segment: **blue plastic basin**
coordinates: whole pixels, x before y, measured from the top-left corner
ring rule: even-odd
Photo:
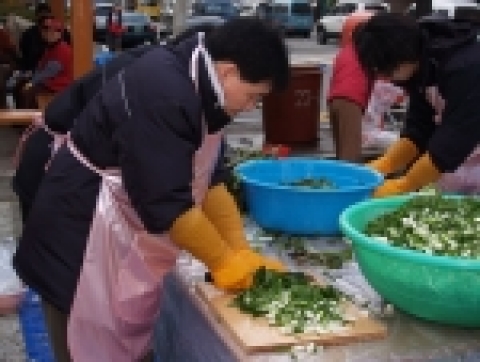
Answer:
[[[339,218],[342,211],[351,205],[369,197],[373,191],[383,180],[382,175],[364,166],[341,161],[327,160],[309,158],[291,157],[293,158],[258,160],[248,161],[237,166],[235,170],[244,186],[247,207],[250,215],[262,228],[300,235],[340,235]],[[323,178],[329,180],[335,185],[335,189],[314,189],[306,187],[291,186],[283,184],[298,181],[307,178],[319,179]]]

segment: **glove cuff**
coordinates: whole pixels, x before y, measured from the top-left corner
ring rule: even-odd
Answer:
[[[198,207],[193,207],[177,218],[170,230],[170,236],[173,242],[182,248],[190,252],[191,254],[204,263],[211,269],[216,267],[223,260],[230,249],[224,240],[204,214]]]
[[[426,154],[419,158],[411,167],[407,173],[404,178],[408,191],[412,191],[417,190],[436,181],[441,177],[442,173],[438,169],[431,159],[430,154],[426,153]]]
[[[243,221],[236,203],[230,192],[226,188],[224,184],[219,184],[208,191],[202,204],[202,208],[206,216],[211,222],[228,245],[231,248],[235,250],[245,249],[249,248],[244,229]]]
[[[391,145],[383,156],[369,163],[369,166],[385,175],[400,171],[409,165],[419,154],[419,150],[415,144],[410,140],[406,138],[401,138],[392,145]]]

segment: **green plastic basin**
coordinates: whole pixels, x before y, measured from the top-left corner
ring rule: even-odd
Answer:
[[[424,319],[454,325],[468,327],[480,327],[480,261],[442,256],[433,256],[422,253],[385,244],[367,236],[363,232],[367,223],[383,214],[394,210],[415,195],[411,194],[401,196],[367,200],[348,207],[340,216],[340,225],[343,232],[352,242],[355,255],[361,270],[366,278],[375,290],[386,300],[402,310]]]

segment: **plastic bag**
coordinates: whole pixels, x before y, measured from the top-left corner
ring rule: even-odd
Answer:
[[[400,102],[404,94],[402,89],[389,82],[381,80],[377,80],[374,85],[365,114],[362,120],[362,143],[363,147],[378,147],[383,148],[387,147],[398,139],[398,134],[384,129],[384,124],[383,119],[387,111],[396,103]]]
[[[16,243],[14,239],[11,238],[0,241],[0,296],[4,296],[20,294],[24,291],[24,286],[21,281],[18,277],[13,267],[12,262],[12,258],[14,253],[16,249]]]

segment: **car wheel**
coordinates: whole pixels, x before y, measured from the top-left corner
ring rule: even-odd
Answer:
[[[324,28],[322,28],[318,27],[317,30],[316,35],[317,39],[317,43],[320,44],[324,45],[326,44],[328,39],[327,34]]]

